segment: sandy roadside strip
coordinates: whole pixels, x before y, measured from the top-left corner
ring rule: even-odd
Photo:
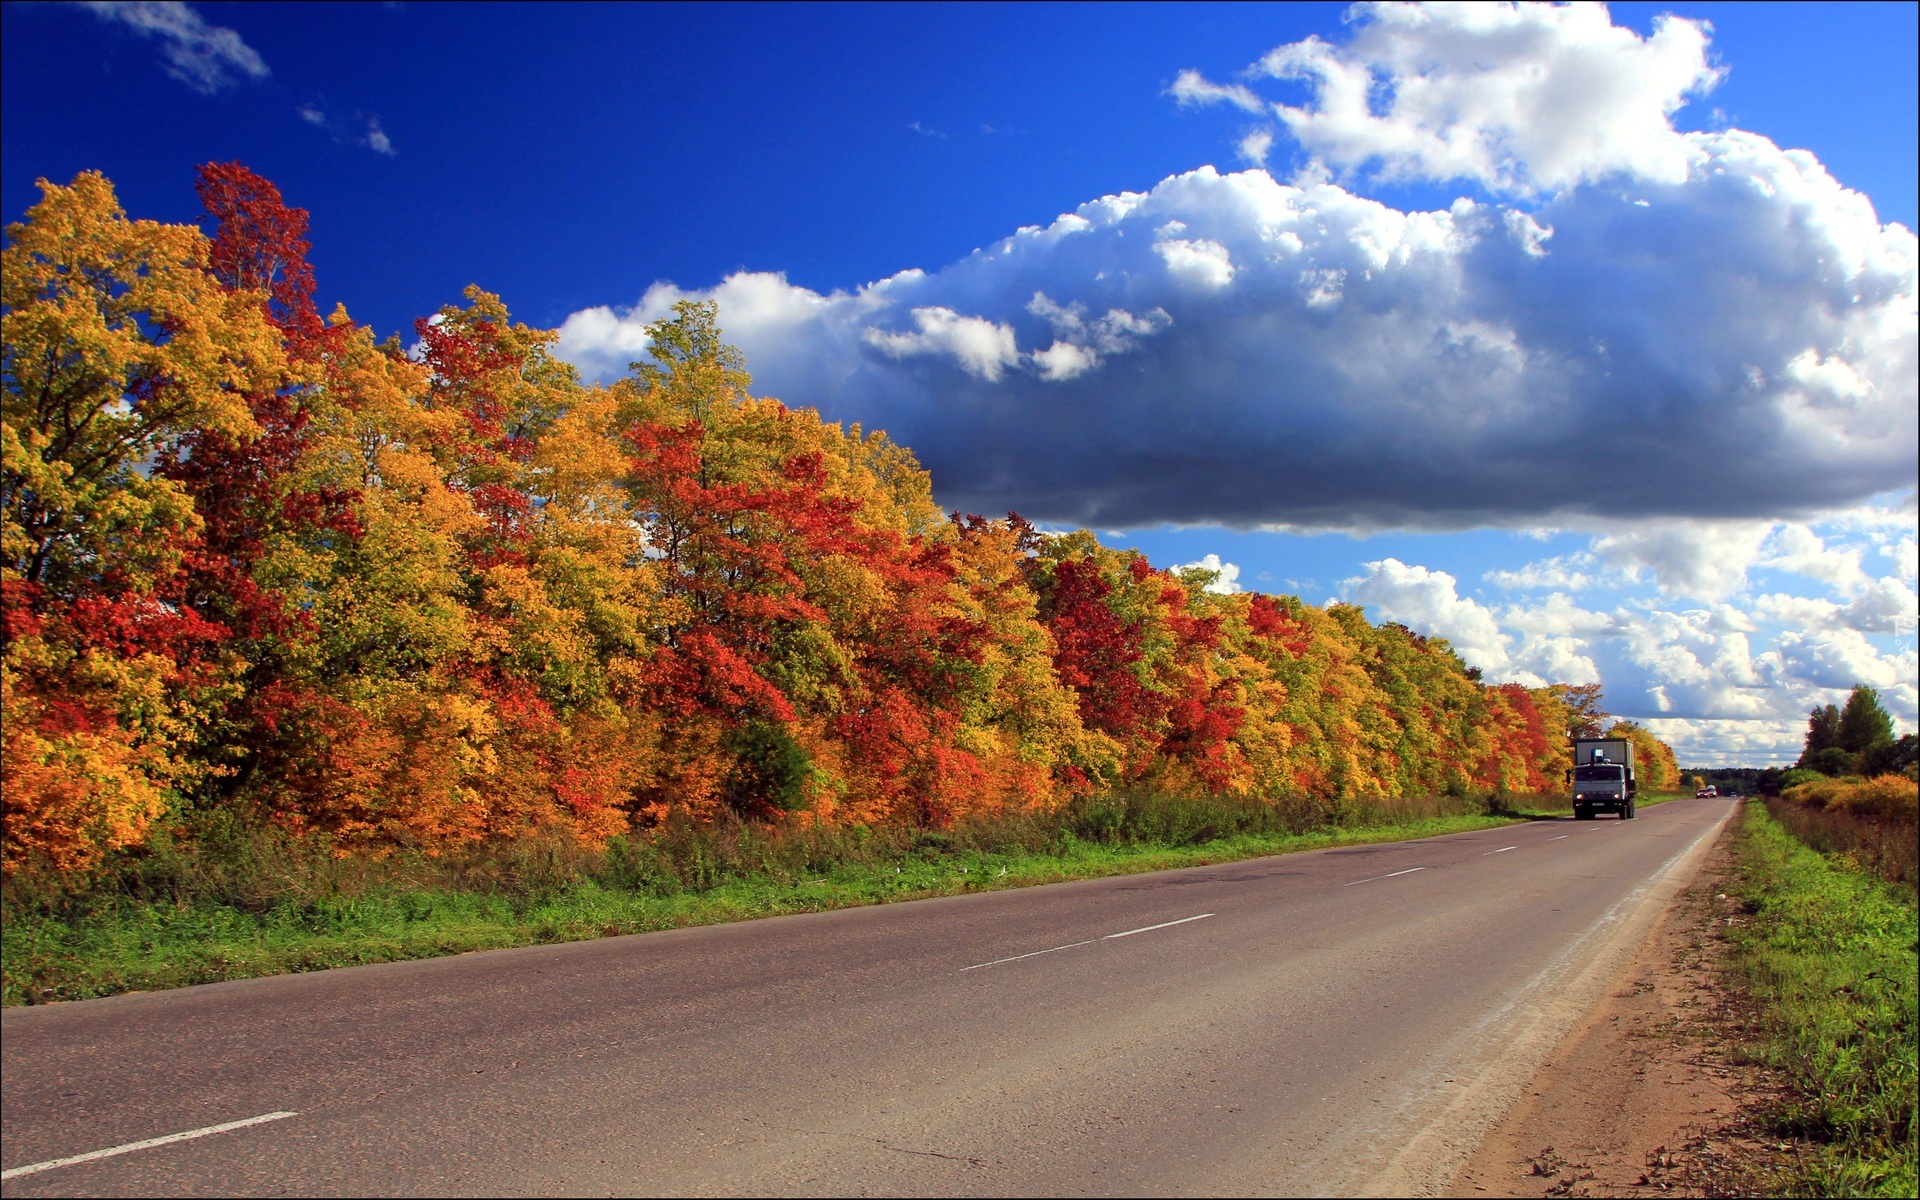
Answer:
[[[1675,896],[1607,995],[1536,1073],[1499,1124],[1492,1128],[1451,1183],[1448,1195],[1469,1197],[1622,1196],[1707,1196],[1727,1149],[1749,1150],[1729,1130],[1751,1085],[1746,1073],[1728,1064],[1712,1036],[1711,1018],[1718,1000],[1713,989],[1714,926],[1736,914],[1724,897],[1723,879],[1732,861],[1730,826],[1687,887]]]

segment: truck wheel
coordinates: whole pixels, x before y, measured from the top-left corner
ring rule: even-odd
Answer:
[[[1574,815],[1576,820],[1588,820],[1593,819],[1594,814],[1592,810],[1584,806],[1575,806]]]
[[[1636,803],[1630,800],[1625,807],[1622,815],[1623,819],[1634,819],[1636,816]]]

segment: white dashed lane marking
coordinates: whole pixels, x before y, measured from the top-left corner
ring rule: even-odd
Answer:
[[[1359,880],[1352,881],[1342,886],[1353,886],[1382,879],[1391,878],[1426,870],[1426,867],[1415,867],[1383,875]]]
[[[999,965],[1088,945],[1101,940],[1110,940],[1167,928],[1213,917],[1214,913],[1206,913],[1105,935],[1098,937],[960,968],[961,973],[992,966]]]
[[[197,1129],[143,1140],[72,1156],[25,1165],[0,1171],[0,1180],[6,1180],[179,1142],[191,1140],[297,1116],[295,1112],[279,1111]]]

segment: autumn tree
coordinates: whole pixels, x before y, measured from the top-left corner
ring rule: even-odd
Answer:
[[[98,174],[45,193],[5,246],[5,396],[0,408],[0,688],[4,688],[5,861],[81,871],[168,821],[185,838],[202,817],[268,824],[346,852],[427,852],[545,837],[598,847],[614,834],[671,820],[943,825],[1126,786],[1174,794],[1346,799],[1555,787],[1569,759],[1566,740],[1608,727],[1597,687],[1486,685],[1446,643],[1342,605],[1216,590],[1208,572],[1171,572],[1083,532],[1045,534],[1021,519],[943,513],[913,452],[885,436],[759,395],[709,303],[684,302],[648,329],[648,354],[612,385],[585,384],[555,353],[557,334],[516,322],[501,298],[478,288],[415,325],[411,348],[317,305],[306,214],[240,163],[206,165],[198,183],[212,231],[128,220]],[[1824,714],[1833,754],[1886,743],[1884,713],[1869,688]],[[1648,787],[1664,787],[1672,756],[1648,731],[1629,723]]]
[[[1633,744],[1636,782],[1640,788],[1652,792],[1660,792],[1672,789],[1679,783],[1680,773],[1676,759],[1670,747],[1637,722],[1621,718],[1606,730],[1604,736],[1629,740]]]
[[[5,613],[6,833],[9,863],[40,853],[63,867],[85,866],[103,850],[136,841],[165,806],[165,792],[203,767],[174,753],[194,735],[226,672],[219,647],[227,631],[184,605],[184,565],[199,545],[204,522],[183,486],[148,467],[203,429],[240,442],[260,435],[244,397],[281,387],[289,368],[283,346],[254,294],[228,291],[208,275],[209,242],[195,229],[127,219],[104,177],[88,171],[65,187],[46,183],[26,222],[8,227],[4,259],[4,396],[0,400],[0,600]]]

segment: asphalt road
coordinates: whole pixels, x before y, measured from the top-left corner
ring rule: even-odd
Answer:
[[[1472,834],[731,925],[223,984],[9,1011],[0,1016],[0,1165],[7,1170],[269,1114],[297,1115],[5,1179],[5,1195],[701,1193],[867,1194],[1416,1193],[1440,1189],[1554,1041],[1608,985],[1638,936],[1708,847],[1732,802],[1675,800],[1629,821],[1548,821]]]

